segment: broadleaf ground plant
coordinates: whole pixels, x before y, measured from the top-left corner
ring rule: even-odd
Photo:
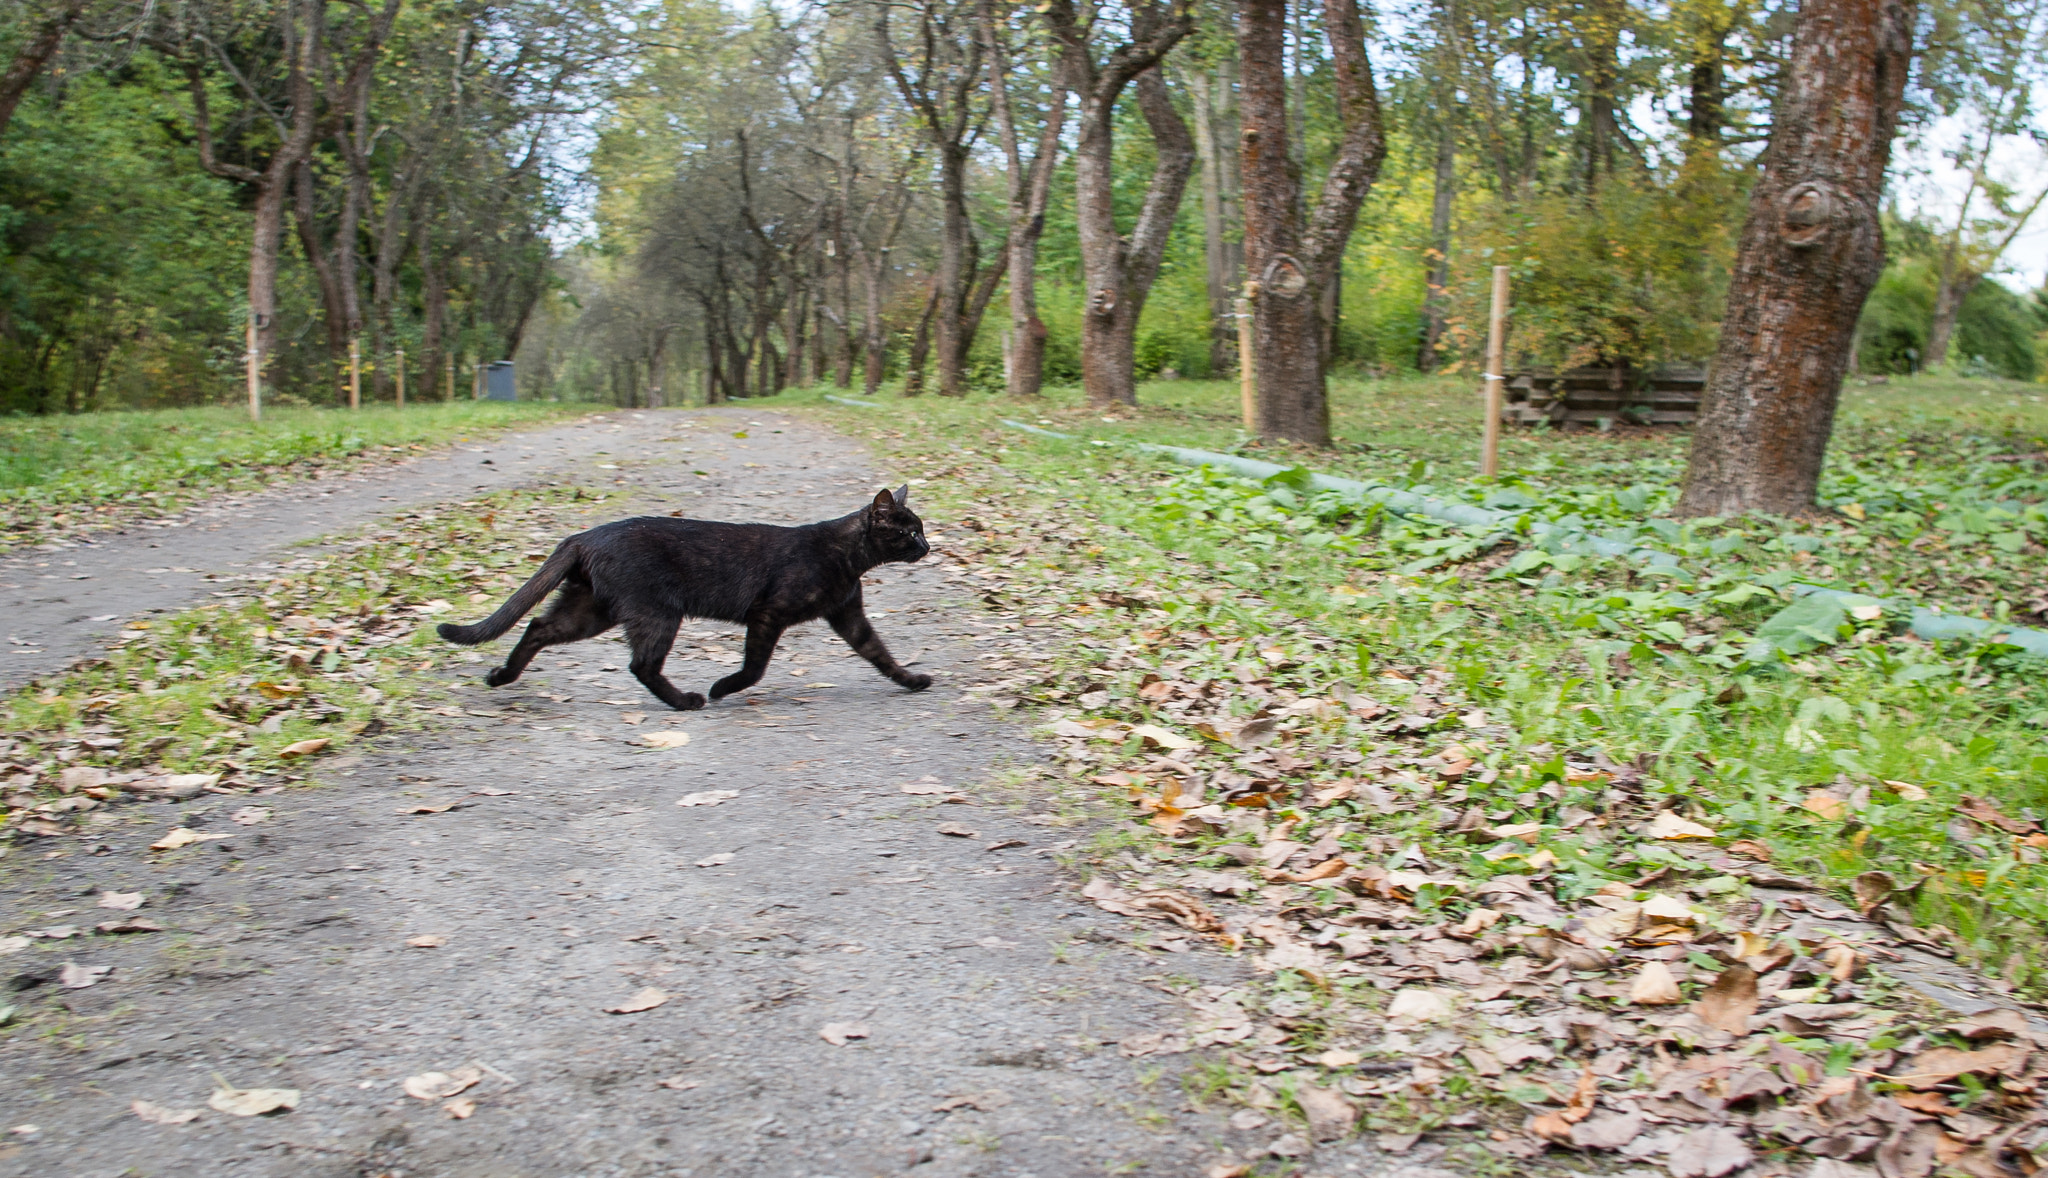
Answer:
[[[1163,922],[1146,944],[1167,953],[1207,939],[1248,954],[1260,985],[1190,991],[1186,1036],[1124,1045],[1130,1054],[1212,1048],[1222,1070],[1206,1085],[1305,1139],[1329,1130],[1332,1095],[1399,1146],[1410,1132],[1448,1128],[1471,1164],[1525,1166],[1547,1148],[1662,1161],[1673,1173],[1726,1173],[1754,1159],[1835,1156],[1824,1131],[1868,1137],[1839,1157],[1911,1150],[1982,1168],[2032,1151],[2038,1131],[2025,1029],[1965,1025],[1898,980],[1912,963],[1952,959],[2017,998],[2041,995],[2048,698],[2038,661],[1997,642],[1930,644],[1905,631],[1908,602],[2022,622],[2039,620],[2042,417],[2022,385],[1998,389],[2007,422],[1983,420],[1975,396],[1919,396],[1894,415],[1879,397],[1855,397],[1823,490],[1827,518],[1670,521],[1682,438],[1649,432],[1517,437],[1505,478],[1470,480],[1464,441],[1420,408],[1444,385],[1348,397],[1353,418],[1379,415],[1401,443],[1256,455],[1504,509],[1669,554],[1646,562],[1554,551],[1517,532],[1481,534],[1311,491],[1302,469],[1259,482],[1101,444],[1120,437],[1232,447],[1217,420],[1231,390],[1178,385],[1183,406],[1100,419],[1050,397],[1027,420],[1094,437],[1077,443],[1027,436],[996,422],[1015,405],[929,402],[829,413],[926,477],[966,585],[997,612],[977,694],[1041,724],[1065,762],[1051,789],[1108,824],[1076,856],[1099,906]]]

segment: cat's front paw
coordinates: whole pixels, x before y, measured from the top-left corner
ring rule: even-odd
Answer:
[[[679,700],[671,705],[676,710],[687,711],[702,710],[706,705],[706,699],[704,695],[694,692],[682,692]]]
[[[911,673],[900,678],[896,681],[909,690],[915,692],[922,692],[931,686],[933,680],[930,675],[921,673]]]
[[[516,673],[503,666],[498,666],[486,673],[484,680],[487,685],[493,687],[500,686],[513,681],[518,677]]]

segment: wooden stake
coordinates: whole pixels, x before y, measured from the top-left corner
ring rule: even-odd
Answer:
[[[349,408],[353,411],[359,411],[360,407],[361,374],[360,347],[359,338],[351,336],[349,343]]]
[[[1498,472],[1499,446],[1504,396],[1504,330],[1509,294],[1509,266],[1494,266],[1484,387],[1485,416],[1480,475],[1484,478],[1495,478]]]
[[[400,347],[396,349],[395,363],[396,367],[395,373],[396,381],[396,407],[402,409],[405,404],[405,381],[406,377],[404,348]]]
[[[1243,427],[1247,432],[1256,432],[1256,407],[1257,399],[1252,301],[1258,293],[1258,282],[1244,283],[1244,294],[1234,301],[1234,315],[1237,323],[1240,366],[1241,408]]]
[[[258,349],[258,325],[253,311],[248,318],[246,334],[246,349],[245,358],[248,408],[252,422],[261,420],[261,367]]]

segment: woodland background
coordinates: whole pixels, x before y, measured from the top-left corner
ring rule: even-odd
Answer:
[[[389,5],[227,0],[4,4],[4,44],[17,53],[55,12],[76,17],[0,136],[0,410],[27,413],[220,404],[240,396],[252,215],[287,126],[287,67],[317,18],[316,127],[285,199],[269,398],[276,404],[345,404],[348,343],[363,355],[365,401],[392,400],[401,348],[412,400],[470,395],[476,363],[516,357],[522,398],[678,404],[829,382],[872,389],[928,362],[930,297],[946,230],[941,153],[889,64],[915,79],[951,61],[919,35],[934,26],[982,64],[953,72],[971,272],[966,388],[1003,388],[1009,177],[996,98],[1006,99],[1026,161],[1050,109],[1053,52],[1045,22],[1028,6],[930,0],[741,6],[698,0],[528,0]],[[1743,0],[1403,1],[1367,14],[1389,150],[1345,255],[1330,352],[1338,373],[1477,372],[1489,267],[1514,267],[1516,363],[1703,361],[1712,355],[1729,267],[1791,28],[1791,4]],[[1924,6],[1900,159],[1937,138],[1970,192],[1961,214],[1887,213],[1888,268],[1862,314],[1855,360],[1865,376],[1943,366],[1963,374],[2038,378],[2048,296],[2001,272],[2005,245],[2039,202],[2034,88],[2043,62],[2043,4],[1947,0]],[[1240,282],[1235,7],[1208,3],[1161,72],[1200,150],[1136,335],[1139,378],[1227,376],[1237,357],[1229,300]],[[1077,383],[1082,292],[1071,153],[1058,152],[1035,272],[1048,385]],[[1319,3],[1289,10],[1289,106],[1311,192],[1340,132]],[[1156,157],[1145,119],[1128,93],[1115,114],[1119,224],[1135,219]],[[204,165],[194,110],[206,99],[217,168]]]

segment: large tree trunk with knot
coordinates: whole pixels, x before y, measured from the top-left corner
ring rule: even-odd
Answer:
[[[1797,516],[1811,511],[1859,313],[1885,262],[1879,212],[1889,154],[1911,62],[1915,0],[1807,0],[1801,6],[1762,174],[1753,191],[1738,250],[1718,352],[1708,379],[1677,513],[1684,516],[1728,516],[1754,511]]]

